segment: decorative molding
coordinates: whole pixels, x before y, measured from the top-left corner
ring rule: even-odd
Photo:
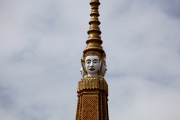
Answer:
[[[107,95],[108,93],[108,85],[104,78],[98,77],[84,77],[86,78],[82,78],[79,82],[78,86],[78,90],[76,91],[81,92],[79,91],[86,90],[97,89],[106,91]]]

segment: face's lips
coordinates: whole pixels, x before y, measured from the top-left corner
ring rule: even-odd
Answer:
[[[94,71],[96,69],[92,68],[89,68],[90,71]]]

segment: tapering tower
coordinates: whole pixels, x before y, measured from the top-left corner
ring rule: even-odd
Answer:
[[[107,105],[108,97],[108,86],[104,78],[106,70],[106,63],[105,59],[106,57],[105,50],[104,52],[102,45],[101,47],[102,42],[101,37],[101,32],[99,27],[100,23],[99,18],[98,20],[99,15],[99,11],[98,11],[100,3],[99,0],[91,0],[90,4],[91,6],[91,19],[89,23],[90,26],[88,32],[89,38],[88,36],[87,42],[86,40],[87,45],[83,53],[83,55],[81,61],[81,66],[82,64],[81,70],[82,78],[80,81],[79,80],[77,94],[78,92],[78,101],[76,115],[76,120],[109,120],[108,113],[108,103]]]

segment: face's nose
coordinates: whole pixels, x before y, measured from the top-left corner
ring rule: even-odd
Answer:
[[[92,61],[90,64],[90,67],[93,67],[94,66]]]

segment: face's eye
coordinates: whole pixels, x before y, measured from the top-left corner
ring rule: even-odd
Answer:
[[[95,60],[94,58],[93,63],[98,63],[99,62],[96,58]]]
[[[91,60],[87,59],[89,60],[86,60],[86,63],[89,64],[91,63]]]

